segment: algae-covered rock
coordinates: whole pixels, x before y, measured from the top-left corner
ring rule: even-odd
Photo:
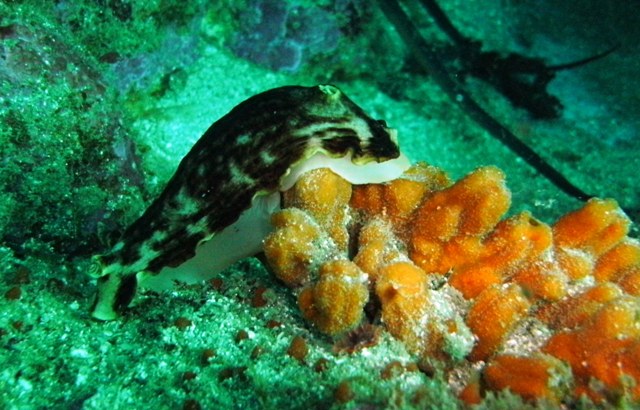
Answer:
[[[0,138],[1,154],[0,189],[3,193],[0,240],[21,254],[26,240],[35,239],[49,243],[56,252],[71,256],[88,253],[101,247],[98,232],[107,233],[118,230],[128,209],[136,210],[141,201],[122,201],[122,197],[140,198],[143,187],[140,171],[136,169],[134,148],[124,155],[115,148],[129,140],[117,102],[117,95],[109,91],[94,60],[52,27],[33,17],[21,21],[5,19],[0,48],[4,57],[0,70],[0,93],[3,102],[0,106]]]

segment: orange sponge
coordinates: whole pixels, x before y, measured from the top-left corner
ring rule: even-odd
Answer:
[[[508,355],[499,355],[488,363],[483,372],[483,379],[488,390],[498,391],[508,389],[512,392],[532,401],[543,398],[556,404],[562,397],[562,392],[558,390],[558,386],[554,386],[553,375],[561,372],[562,362],[548,355],[540,354],[532,357]]]
[[[272,222],[276,230],[263,241],[264,253],[277,277],[290,287],[297,287],[311,280],[309,268],[318,252],[317,244],[322,236],[322,230],[314,220],[305,212],[296,208],[289,208],[273,215]]]
[[[389,221],[394,228],[397,235],[404,237],[406,224],[411,220],[411,216],[426,194],[444,188],[450,184],[450,180],[441,169],[422,163],[418,163],[405,172],[400,178],[384,184],[371,184],[354,187],[353,194],[350,204],[354,209],[364,213],[369,216],[382,215]]]
[[[410,245],[410,258],[428,273],[445,273],[479,256],[482,250],[481,240],[483,236],[493,229],[510,206],[510,193],[505,186],[503,173],[495,167],[484,167],[471,173],[451,187],[435,193],[426,198],[415,213]]]
[[[502,172],[493,167],[480,168],[452,185],[441,170],[420,163],[392,182],[352,187],[326,169],[303,175],[295,187],[284,195],[287,208],[273,216],[275,230],[264,242],[265,256],[278,277],[298,292],[298,302],[305,318],[326,334],[336,335],[352,329],[362,321],[364,307],[370,297],[378,298],[367,307],[377,309],[384,327],[424,363],[444,370],[465,403],[479,403],[486,392],[508,389],[526,399],[573,405],[584,393],[597,402],[617,400],[624,394],[640,403],[640,242],[627,237],[630,222],[614,201],[594,199],[549,227],[526,212],[502,219],[511,202]]]
[[[284,207],[297,207],[305,210],[329,235],[342,252],[346,252],[348,244],[348,234],[346,228],[347,216],[347,205],[351,197],[351,184],[327,168],[320,168],[309,171],[289,190],[284,193]]]
[[[591,273],[598,257],[612,248],[625,237],[629,229],[630,221],[613,200],[590,199],[583,207],[560,218],[553,227],[555,245],[557,249],[557,258],[562,268],[573,279],[580,279]]]
[[[487,360],[510,332],[516,323],[527,314],[530,304],[523,294],[521,288],[513,283],[506,285],[495,285],[485,290],[476,298],[467,315],[467,323],[472,332],[477,336],[478,340],[470,356],[471,361]]]
[[[367,276],[353,262],[346,260],[335,260],[324,263],[321,267],[319,273],[319,281],[303,289],[299,296],[298,301],[301,310],[305,318],[316,325],[323,333],[334,334],[342,333],[353,328],[360,323],[365,305],[369,295],[366,282]]]
[[[382,268],[376,286],[376,293],[382,305],[382,319],[390,333],[404,342],[412,352],[416,353],[424,350],[427,334],[427,314],[430,304],[428,298],[427,277],[424,271],[413,264],[408,262],[398,262]]]
[[[404,258],[400,250],[401,245],[393,232],[390,224],[383,219],[375,218],[364,225],[360,231],[358,243],[358,251],[353,260],[368,275],[373,284],[377,279],[381,267]]]
[[[586,393],[596,402],[600,402],[612,395],[622,396],[627,390],[635,400],[640,399],[640,385],[630,380],[640,380],[640,327],[637,322],[640,311],[640,302],[637,298],[622,296],[604,304],[581,328],[560,332],[551,337],[543,350],[547,353],[567,362],[571,367],[576,380],[576,395]],[[603,385],[604,389],[596,388],[599,383]]]

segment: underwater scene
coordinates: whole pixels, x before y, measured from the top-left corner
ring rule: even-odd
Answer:
[[[0,409],[548,409],[640,409],[640,192],[640,2],[607,0],[374,0],[76,0],[0,0]]]

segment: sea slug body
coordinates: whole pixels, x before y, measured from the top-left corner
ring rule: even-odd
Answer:
[[[400,153],[395,132],[382,121],[372,119],[336,87],[328,84],[313,87],[287,86],[273,89],[254,96],[241,103],[211,126],[182,161],[162,193],[126,231],[121,239],[105,254],[95,256],[90,273],[99,280],[97,295],[91,310],[93,317],[102,320],[113,320],[133,301],[138,285],[159,289],[171,286],[173,281],[192,282],[210,277],[236,260],[260,251],[262,240],[270,230],[270,215],[280,208],[280,192],[289,189],[304,171],[327,166],[353,184],[378,183],[396,178],[409,167],[408,159]]]

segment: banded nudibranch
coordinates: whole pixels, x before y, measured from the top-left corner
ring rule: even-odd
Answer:
[[[162,193],[135,222],[126,229],[121,239],[105,254],[94,256],[90,274],[97,278],[97,294],[91,309],[93,317],[102,320],[114,320],[132,301],[139,286],[155,289],[165,289],[177,281],[188,283],[209,278],[238,259],[260,252],[262,240],[270,230],[270,215],[280,207],[280,192],[291,187],[299,175],[309,169],[328,167],[352,183],[379,183],[396,178],[409,167],[409,161],[400,153],[395,130],[388,129],[384,121],[372,119],[336,87],[328,84],[313,87],[287,86],[273,89],[254,96],[239,104],[209,128],[184,158]]]

